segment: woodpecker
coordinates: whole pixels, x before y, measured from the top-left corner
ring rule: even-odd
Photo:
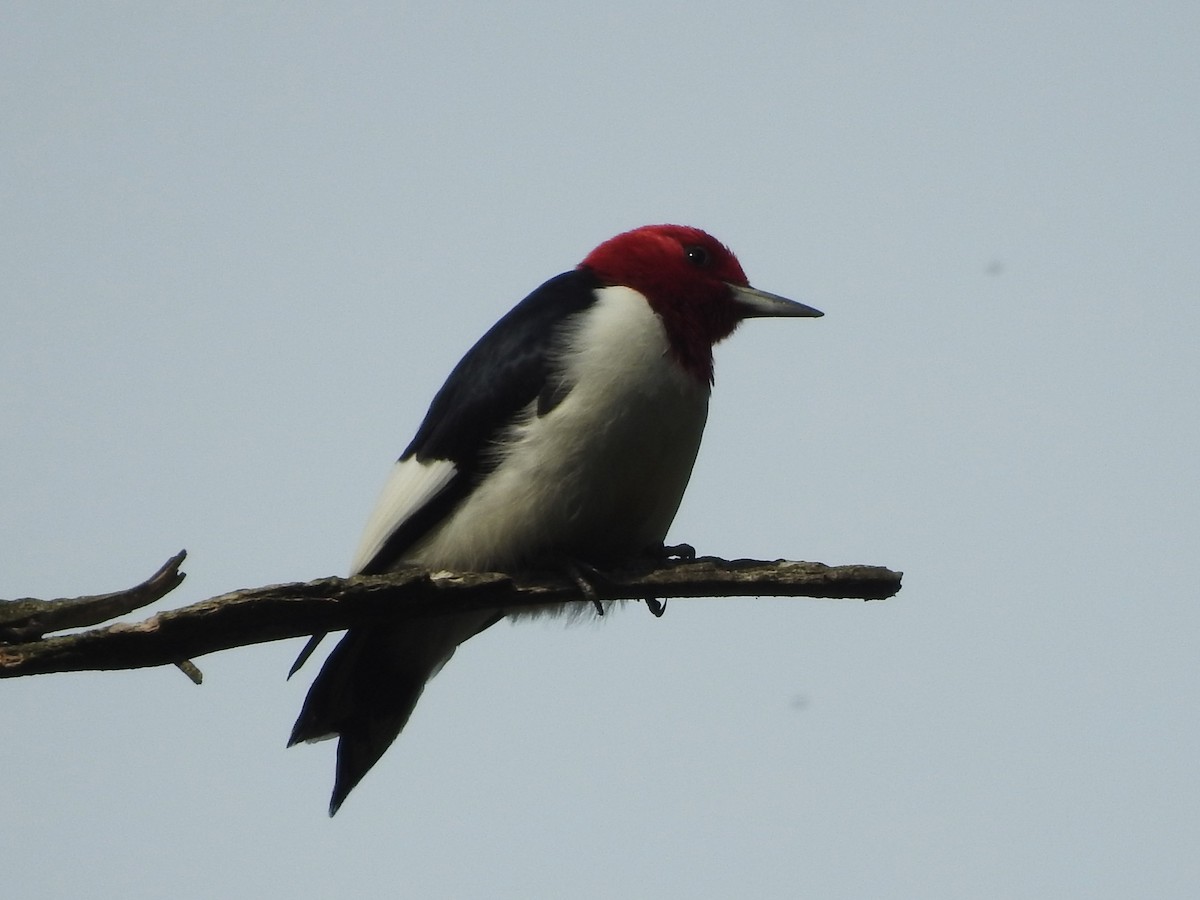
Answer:
[[[752,288],[733,252],[701,229],[656,224],[625,232],[599,245],[577,267],[542,284],[499,320],[464,356],[436,395],[412,442],[396,462],[367,525],[351,569],[354,575],[382,574],[402,565],[464,571],[517,571],[524,568],[614,564],[661,551],[697,457],[713,382],[713,347],[748,317],[821,317],[817,309]],[[465,641],[503,618],[504,613],[464,613],[402,626],[361,626],[348,629],[313,681],[288,744],[339,737],[330,816],[403,730],[427,682]],[[323,635],[316,635],[292,669],[299,667]]]

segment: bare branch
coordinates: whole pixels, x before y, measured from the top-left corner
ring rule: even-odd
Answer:
[[[160,599],[180,584],[186,575],[178,570],[186,557],[186,551],[181,551],[172,557],[150,578],[130,589],[106,594],[48,601],[26,598],[10,601],[0,600],[0,644],[36,640],[48,633],[67,629],[95,625],[144,607]]]
[[[139,623],[119,623],[74,634],[18,643],[3,643],[8,633],[20,640],[32,623],[54,622],[54,628],[73,627],[62,623],[73,619],[50,608],[61,602],[76,611],[111,597],[124,597],[116,616],[159,598],[182,579],[179,554],[149,581],[131,590],[97,598],[48,602],[38,613],[7,625],[0,605],[0,625],[17,630],[0,632],[0,677],[71,671],[125,669],[181,663],[194,656],[251,644],[343,630],[351,626],[377,622],[393,624],[409,620],[483,609],[500,611],[566,602],[590,602],[574,582],[556,575],[513,576],[496,573],[451,573],[412,568],[384,576],[324,579],[236,591],[153,616]],[[602,571],[595,592],[605,600],[751,596],[883,599],[900,591],[901,573],[874,566],[828,566],[818,563],[704,558]],[[140,600],[157,590],[162,591],[150,600],[128,607],[135,592]],[[92,617],[85,625],[103,620]]]

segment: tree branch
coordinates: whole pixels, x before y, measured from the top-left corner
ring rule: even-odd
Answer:
[[[354,625],[400,622],[474,610],[508,611],[564,602],[591,602],[573,581],[556,575],[433,572],[413,567],[388,575],[344,579],[335,577],[235,591],[174,610],[159,613],[137,623],[118,623],[74,634],[43,638],[47,632],[99,623],[157,601],[184,579],[178,569],[185,555],[181,551],[147,581],[127,591],[78,599],[0,601],[0,677],[72,671],[125,669],[174,664],[188,671],[190,657],[252,644],[343,630]],[[883,599],[899,592],[902,573],[875,566],[838,566],[792,561],[725,560],[708,557],[603,570],[593,587],[604,600],[751,596]]]
[[[0,601],[0,644],[38,640],[48,633],[66,629],[96,625],[146,606],[163,597],[181,583],[186,575],[178,570],[187,555],[185,550],[170,558],[151,578],[132,588],[113,593],[47,601],[28,598],[11,601]]]

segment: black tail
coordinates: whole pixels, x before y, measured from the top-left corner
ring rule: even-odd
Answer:
[[[445,657],[430,660],[427,654],[404,653],[406,639],[394,631],[380,629],[362,630],[350,629],[333,650],[312,685],[292,732],[288,745],[339,735],[335,780],[329,811],[333,816],[350,792],[381,757],[405,726],[428,680]]]
[[[503,617],[502,612],[446,616],[394,628],[349,629],[328,657],[308,693],[287,745],[339,736],[335,781],[328,812],[333,816],[347,796],[388,749],[406,725],[428,681],[453,654],[459,643],[482,631]]]

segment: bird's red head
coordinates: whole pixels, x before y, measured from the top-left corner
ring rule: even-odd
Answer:
[[[598,246],[579,266],[593,272],[606,286],[626,286],[642,293],[662,320],[672,346],[682,366],[710,383],[713,376],[712,346],[733,332],[742,318],[752,315],[789,314],[784,312],[757,312],[738,302],[738,288],[749,289],[747,279],[735,255],[719,241],[700,229],[676,225],[651,225],[624,232]]]

